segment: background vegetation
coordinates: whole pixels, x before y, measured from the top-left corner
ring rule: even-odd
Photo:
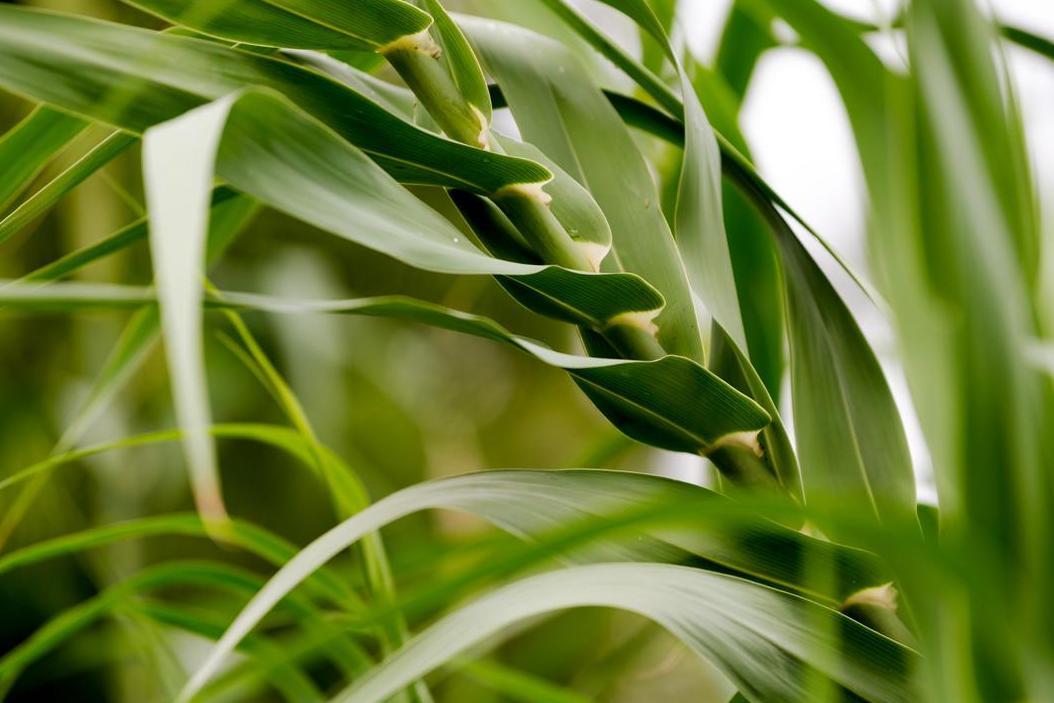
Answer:
[[[408,231],[441,212],[456,239],[482,242],[498,259],[587,269],[522,239],[489,241],[470,213],[503,197],[498,163],[429,152],[431,142],[378,146],[341,129],[343,97],[313,108],[309,87],[258,80],[293,100],[251,91],[234,106],[229,131],[252,135],[221,155],[213,201],[203,350],[223,503],[210,488],[208,453],[185,432],[196,375],[171,367],[188,333],[161,342],[153,286],[160,249],[159,202],[188,211],[185,153],[209,140],[204,127],[152,165],[140,141],[144,129],[226,94],[217,65],[141,50],[133,33],[98,34],[27,6],[166,32],[174,42],[213,42],[214,50],[329,71],[406,121],[459,140],[456,122],[370,80],[414,88],[411,69],[356,46],[327,47],[305,30],[240,17],[218,2],[59,0],[0,7],[0,451],[0,694],[11,700],[171,700],[193,692],[204,700],[378,700],[429,674],[397,698],[446,701],[716,700],[1053,701],[1051,580],[1052,261],[1015,94],[1003,53],[1009,45],[1051,58],[1054,46],[1025,27],[993,24],[967,0],[918,0],[881,27],[845,18],[810,0],[744,0],[728,10],[712,61],[688,52],[693,0],[590,3],[581,15],[559,0],[443,2],[445,8],[528,27],[525,35],[457,15],[492,84],[484,99],[447,33],[442,58],[466,104],[493,103],[497,150],[570,172],[552,204],[576,202],[578,221],[609,224],[615,248],[602,269],[618,289],[548,273],[433,259],[355,235],[370,207]],[[786,43],[803,47],[825,63],[849,117],[867,191],[868,268],[852,269],[754,172],[738,115],[760,56]],[[428,480],[496,469],[619,469],[647,474],[507,472],[411,489],[348,528],[334,560],[276,607],[206,683],[206,654],[282,562],[366,505]],[[405,199],[369,200],[388,185],[380,176],[325,228],[327,166],[351,164],[329,139],[359,146],[406,184]],[[853,314],[880,318],[893,329],[909,430],[925,434],[912,454],[894,396]],[[633,389],[606,405],[624,367],[567,374],[575,362],[510,338],[504,330],[572,354],[651,361],[625,372]],[[405,147],[422,163],[468,174],[483,186],[448,191],[384,160]],[[269,184],[226,164],[257,143],[288,145]],[[320,315],[317,303],[399,294],[443,309],[375,301],[365,315]],[[635,317],[568,318],[567,308],[652,313],[664,301],[656,340]],[[439,654],[422,650],[375,670],[413,632],[428,631]],[[931,459],[935,500],[915,505],[919,454]],[[731,500],[651,476],[674,476],[731,495]],[[352,548],[351,536],[384,525],[383,537]],[[868,45],[887,39],[900,53],[880,60]],[[91,118],[87,129],[40,102]],[[194,222],[168,214],[169,232]],[[185,296],[193,275],[168,290]],[[448,20],[432,0],[415,4]]]

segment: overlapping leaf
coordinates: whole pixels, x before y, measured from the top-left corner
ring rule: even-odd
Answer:
[[[274,88],[368,154],[399,179],[407,182],[463,188],[489,194],[509,184],[547,182],[551,174],[538,164],[465,146],[418,128],[381,107],[373,99],[316,72],[273,58],[234,49],[211,42],[137,29],[121,25],[15,7],[0,7],[0,87],[137,133],[201,105],[249,86]],[[64,42],[56,43],[50,39],[62,35]]]
[[[794,703],[809,700],[813,689],[806,681],[819,675],[837,683],[840,695],[877,703],[907,703],[915,699],[907,678],[914,658],[911,651],[867,629],[833,610],[731,577],[683,567],[641,563],[582,566],[526,578],[490,594],[450,614],[407,644],[404,648],[332,699],[336,703],[365,703],[380,700],[474,645],[501,635],[517,624],[557,610],[586,606],[619,608],[640,614],[662,625],[696,654],[711,661],[728,676],[747,699],[759,703]]]
[[[526,581],[507,587],[519,597],[494,595],[482,602],[499,602],[509,621],[495,620],[472,607],[451,616],[465,638],[445,639],[445,650],[451,654],[527,616],[565,607],[604,605],[627,608],[657,619],[703,655],[714,659],[754,700],[804,700],[803,668],[812,665],[867,700],[886,701],[910,700],[906,677],[913,655],[906,648],[814,603],[733,578],[692,569],[642,564],[599,566],[550,574],[540,579],[568,580],[567,588],[551,589]],[[473,512],[516,534],[528,535],[581,518],[622,512],[637,507],[671,505],[686,494],[702,490],[654,478],[607,472],[563,472],[556,474],[514,471],[482,473],[414,486],[384,499],[316,540],[279,571],[242,611],[182,694],[184,701],[207,682],[228,653],[300,581],[366,532],[416,511],[433,507]],[[419,647],[437,635],[426,633],[391,660],[393,668],[408,660],[418,660],[424,668],[412,674],[380,670],[355,683],[350,700],[376,700],[403,686],[402,677],[416,678],[442,662],[418,658]],[[615,542],[613,551],[591,554],[592,558],[624,559],[650,546],[621,547]],[[804,612],[827,621],[831,628],[802,627]],[[601,583],[576,583],[578,575],[600,573],[608,574]],[[715,554],[714,544],[698,533],[703,554]],[[743,552],[716,547],[716,553],[736,561]],[[618,584],[642,584],[643,589],[622,590]],[[444,631],[450,621],[442,621],[432,633]],[[554,482],[561,485],[559,493],[552,492]],[[478,632],[469,622],[484,626]],[[663,538],[678,539],[660,531]],[[729,619],[717,617],[723,610]]]
[[[351,3],[328,0],[225,0],[221,3],[203,3],[192,0],[126,0],[128,3],[171,21],[211,35],[246,43],[289,48],[314,49],[373,49],[427,29],[433,21],[429,15],[403,0],[357,0]]]
[[[656,41],[677,71],[683,95],[680,110],[674,113],[683,118],[685,128],[684,160],[678,185],[674,233],[693,288],[736,344],[745,349],[747,345],[722,213],[720,154],[713,131],[678,56],[671,47],[664,28],[648,4],[640,0],[603,0],[609,5],[629,16]],[[621,59],[618,64],[637,78],[648,78],[646,70],[618,50],[563,0],[546,0],[546,4],[558,12],[597,46],[614,50]],[[667,97],[669,91],[652,87],[669,108],[676,106],[676,98]],[[648,79],[647,83],[654,87],[654,81]]]
[[[594,303],[594,308],[586,311],[586,319],[605,320],[628,311],[657,309],[662,301],[642,279],[626,274],[583,274],[556,268],[515,263],[489,257],[469,243],[444,218],[413,197],[359,151],[280,98],[266,93],[250,92],[216,101],[148,131],[144,139],[144,173],[150,198],[153,250],[173,388],[180,420],[187,433],[187,449],[197,500],[205,515],[223,516],[211,445],[203,429],[210,424],[200,333],[201,268],[207,229],[205,214],[211,189],[213,167],[236,187],[286,212],[422,268],[453,273],[523,275],[526,284],[570,305]]]
[[[42,169],[49,160],[88,125],[84,120],[46,107],[40,107],[0,138],[0,210],[5,209],[7,205]]]
[[[536,146],[592,193],[610,223],[617,259],[607,264],[641,274],[661,291],[668,304],[657,320],[659,337],[668,351],[701,360],[702,350],[696,314],[684,271],[669,229],[659,207],[657,191],[641,155],[624,124],[569,51],[553,41],[511,25],[462,17],[461,23],[488,70],[499,81],[525,139]]]

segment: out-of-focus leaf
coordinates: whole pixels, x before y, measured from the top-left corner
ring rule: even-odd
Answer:
[[[115,132],[104,139],[90,151],[22,203],[13,211],[0,221],[0,242],[8,239],[34,220],[45,213],[70,191],[105,166],[137,141],[136,137],[125,133]]]
[[[587,606],[619,608],[640,614],[659,623],[698,655],[712,662],[725,673],[750,701],[788,703],[809,700],[812,688],[802,682],[817,675],[836,683],[842,694],[877,703],[906,703],[915,699],[909,679],[914,653],[834,611],[784,593],[722,575],[678,566],[650,564],[602,564],[570,568],[530,577],[495,591],[441,619],[397,653],[330,700],[343,703],[365,703],[382,699],[478,643],[491,639],[530,618],[564,609]]]
[[[229,652],[283,596],[291,591],[306,576],[368,531],[408,514],[428,508],[456,509],[476,513],[515,534],[530,535],[553,525],[566,525],[572,519],[620,512],[646,506],[664,507],[686,493],[705,493],[702,489],[661,479],[617,472],[559,472],[555,474],[516,471],[475,474],[415,486],[386,498],[319,538],[279,571],[241,613],[185,689],[182,699],[186,700],[208,680]],[[788,646],[791,632],[834,632],[846,635],[842,643],[844,658],[831,659],[792,645],[776,659],[782,663],[766,675],[760,671],[746,677],[744,660],[724,660],[717,654],[719,664],[761,700],[802,700],[801,682],[789,672],[797,668],[796,657],[828,666],[841,662],[825,672],[872,700],[909,700],[906,682],[907,668],[912,657],[910,651],[816,604],[742,581],[697,570],[635,565],[649,570],[651,592],[683,574],[694,574],[719,590],[722,582],[735,583],[738,596],[750,600],[752,594],[760,594],[834,618],[837,628],[818,630],[798,626],[797,607],[781,608],[782,618],[754,602],[731,609],[743,617],[762,617],[768,626],[756,621],[755,635],[767,640],[773,626],[782,633],[775,639]],[[708,617],[709,607],[680,603],[675,595],[685,584],[656,599],[667,603],[683,617],[705,617],[713,630],[731,636],[727,622],[720,626]],[[703,555],[718,553],[735,561],[740,551],[715,548],[705,533],[695,533]],[[607,552],[591,553],[592,558],[625,558],[637,550],[614,543]],[[589,589],[587,597],[608,597],[620,579]],[[659,539],[686,540],[690,550],[693,536],[680,537],[687,533],[659,531]],[[741,640],[743,655],[751,659],[758,651]],[[580,599],[583,594],[564,589],[565,598]],[[363,700],[374,700],[362,690]],[[552,490],[555,483],[562,486],[557,493]],[[387,694],[372,690],[380,699]],[[618,605],[596,601],[593,605]]]
[[[567,370],[619,429],[638,440],[674,450],[706,453],[729,442],[751,444],[755,434],[770,421],[766,411],[693,360],[671,355],[654,361],[633,361],[576,356],[555,351],[525,338],[514,335],[489,319],[402,297],[322,301],[296,301],[242,293],[223,292],[206,299],[209,305],[262,310],[277,313],[330,313],[381,316],[408,320],[510,344],[550,365]],[[134,287],[67,283],[58,283],[43,287],[17,284],[0,287],[0,302],[9,308],[55,310],[139,306],[155,300],[152,290]]]
[[[725,81],[740,101],[745,97],[748,84],[758,60],[763,52],[776,44],[768,25],[744,9],[740,3],[733,3],[729,16],[725,24],[719,41],[715,63],[715,70]]]
[[[432,21],[428,14],[401,0],[358,0],[350,3],[325,0],[228,0],[214,5],[193,0],[124,0],[130,4],[169,20],[204,33],[235,41],[277,47],[326,50],[375,49],[407,35],[415,34],[428,28]]]
[[[0,137],[0,210],[4,209],[40,172],[51,158],[87,127],[87,123],[80,118],[45,107],[38,107],[20,123]]]
[[[159,336],[160,324],[157,308],[152,306],[135,313],[127,324],[100,371],[96,376],[86,398],[81,402],[71,421],[57,443],[53,453],[60,454],[75,446],[117,392],[144,362]],[[251,199],[224,188],[216,192],[211,216],[207,260],[213,263],[256,211],[256,203]],[[27,283],[52,280],[72,272],[101,256],[147,236],[145,218],[98,243],[33,272],[20,280]],[[47,472],[42,472],[18,497],[10,506],[0,522],[0,547],[4,544],[47,482]]]
[[[43,541],[10,552],[0,558],[0,574],[47,560],[125,541],[160,536],[177,536],[204,537],[208,535],[204,524],[198,516],[193,514],[173,514],[156,516],[106,525]],[[285,540],[253,524],[234,519],[228,537],[227,545],[235,546],[276,566],[286,563],[297,553],[296,548]],[[312,575],[309,587],[312,593],[337,605],[357,607],[361,605],[354,592],[331,570],[322,570]]]
[[[148,231],[147,218],[143,217],[100,240],[63,256],[58,260],[40,267],[19,280],[25,282],[45,282],[62,278],[87,265],[124,249],[146,239]],[[206,260],[213,261],[217,257],[213,254],[226,244],[225,239],[238,229],[224,224],[227,219],[243,222],[255,207],[255,202],[225,186],[214,191],[212,198],[210,237],[206,247]]]
[[[283,93],[296,105],[322,121],[368,154],[403,182],[464,188],[490,194],[510,184],[545,183],[551,175],[538,164],[465,146],[420,129],[381,107],[370,98],[317,72],[278,59],[232,49],[213,42],[147,31],[127,26],[9,6],[0,6],[0,86],[5,88],[137,133],[211,101],[250,86],[268,87]],[[63,36],[61,44],[49,41],[56,36]]]
[[[928,435],[938,447],[942,537],[989,549],[1000,565],[991,573],[1001,592],[1009,595],[992,609],[993,621],[970,623],[977,665],[956,661],[986,700],[1028,697],[1046,687],[1017,663],[1040,641],[1048,642],[1052,620],[1043,595],[1054,587],[1054,568],[1049,561],[1053,488],[1049,470],[1054,443],[1048,429],[1054,421],[1054,391],[1029,360],[1031,342],[1043,334],[1036,318],[1044,294],[1036,290],[1040,235],[1033,182],[1019,109],[992,23],[972,3],[919,1],[908,10],[906,23],[910,61],[917,67],[910,84],[916,113],[916,162],[904,160],[920,170],[902,183],[917,188],[913,240],[874,238],[891,285],[924,292],[928,299],[916,308],[901,296],[896,300],[899,322],[916,330],[936,316],[942,325],[933,349],[908,349],[915,357],[911,377],[916,398],[929,390],[918,359],[940,364],[935,401],[928,401]],[[971,593],[973,608],[987,607],[984,592]],[[900,269],[894,261],[901,256],[914,264]],[[999,466],[998,472],[985,471],[984,466]],[[900,222],[887,221],[882,232]]]
[[[259,585],[259,578],[243,570],[212,562],[171,562],[146,569],[111,587],[101,594],[63,612],[43,625],[25,641],[0,658],[0,693],[4,692],[26,668],[75,635],[142,593],[161,589],[193,586],[232,591],[238,595],[255,590]],[[273,669],[273,683],[292,701],[321,701],[322,697],[309,677],[295,666],[283,661],[280,649],[256,638],[245,642],[244,651],[265,658]],[[309,603],[292,597],[284,604],[306,630],[333,629]]]
[[[233,102],[232,98],[212,103],[183,117],[151,128],[144,134],[143,155],[144,182],[149,212],[150,244],[166,353],[177,420],[183,431],[183,441],[197,508],[207,524],[213,524],[219,535],[228,519],[223,501],[214,446],[207,433],[211,423],[203,348],[202,282],[208,226],[209,202],[217,152],[223,132],[213,126],[225,121]]]
[[[1054,42],[1047,38],[1033,33],[1019,27],[1009,26],[1002,26],[1001,30],[1006,38],[1021,46],[1029,49],[1037,53],[1050,59],[1054,59]]]

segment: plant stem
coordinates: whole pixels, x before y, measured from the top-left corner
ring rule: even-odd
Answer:
[[[510,186],[492,196],[492,200],[517,227],[544,262],[577,270],[593,270],[593,266],[583,251],[572,239],[552,212],[548,204],[550,199],[540,187],[526,186]]]
[[[488,128],[484,116],[465,99],[449,72],[439,59],[439,48],[426,31],[419,34],[404,37],[382,49],[381,53],[393,67],[443,131],[454,140],[477,147],[489,148]]]
[[[500,151],[500,146],[489,135],[489,128],[480,112],[465,99],[453,78],[440,60],[436,45],[427,32],[401,38],[380,51],[444,132],[453,139],[472,146]],[[571,237],[549,207],[550,197],[542,188],[542,184],[516,184],[490,194],[490,198],[509,219],[538,256],[546,263],[581,271],[597,271],[599,263],[591,260],[584,247]],[[666,353],[655,336],[654,324],[627,317],[611,321],[606,328],[599,330],[617,351],[626,358],[648,360],[662,357]]]
[[[654,331],[635,321],[626,320],[616,320],[614,324],[609,325],[602,333],[607,341],[624,357],[642,360],[652,360],[660,358],[667,354],[656,338]]]
[[[472,146],[501,151],[498,141],[489,137],[489,128],[482,114],[467,101],[439,56],[437,46],[427,32],[405,37],[382,49],[382,53],[427,110],[438,126],[451,138]],[[542,184],[516,184],[490,194],[490,199],[504,214],[542,261],[574,270],[597,271],[599,263],[589,259],[584,248],[571,237],[550,209],[550,196],[543,191]],[[612,318],[605,327],[597,330],[618,354],[626,359],[653,360],[665,356],[666,352],[657,338],[657,329],[649,317],[631,313]],[[729,446],[714,450],[709,456],[723,474],[738,485],[769,488],[780,485],[767,462],[749,448]]]

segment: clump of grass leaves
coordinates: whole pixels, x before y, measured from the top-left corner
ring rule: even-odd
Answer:
[[[844,19],[815,0],[736,0],[712,65],[703,65],[671,41],[676,1],[602,0],[640,30],[643,52],[633,56],[566,0],[522,0],[520,24],[449,12],[439,0],[129,0],[152,29],[11,5],[0,5],[0,87],[40,105],[0,139],[0,243],[24,232],[74,189],[139,144],[145,200],[140,219],[0,286],[3,315],[127,310],[126,326],[52,453],[0,479],[0,575],[11,580],[30,565],[158,536],[212,539],[226,548],[209,558],[168,560],[143,568],[61,611],[0,657],[0,697],[17,690],[22,674],[104,620],[118,618],[149,648],[167,650],[166,631],[183,630],[215,642],[189,672],[158,666],[156,688],[172,700],[251,699],[266,692],[294,701],[432,700],[439,677],[457,671],[517,701],[581,701],[590,694],[508,666],[484,652],[546,614],[586,606],[622,609],[651,620],[719,670],[736,699],[752,701],[1040,701],[1052,698],[1054,453],[1049,238],[1044,240],[1020,117],[1004,62],[1007,42],[1053,57],[1052,43],[1018,28],[996,26],[969,0],[912,0],[886,29]],[[564,372],[619,432],[642,445],[708,457],[716,471],[718,492],[641,473],[589,469],[491,471],[417,483],[372,502],[358,466],[323,444],[305,409],[244,316],[378,316],[479,337]],[[739,106],[778,19],[826,66],[846,108],[865,175],[873,281],[854,273],[757,173],[738,123]],[[584,352],[558,351],[486,317],[401,294],[352,299],[305,299],[229,290],[205,278],[263,206],[418,269],[453,277],[492,278],[521,306],[578,332]],[[165,443],[181,444],[197,511],[154,514],[6,547],[55,479],[93,456]],[[302,549],[227,507],[216,441],[251,441],[294,460],[331,500],[338,523]],[[904,427],[885,375],[853,315],[812,252],[823,251],[889,320],[934,467],[940,507],[919,506]],[[399,550],[386,550],[379,531],[405,516],[434,509],[472,513],[510,536],[480,560],[432,550],[427,584],[401,587]],[[177,426],[92,445],[85,437],[162,340]],[[235,424],[213,422],[203,344],[213,329],[276,402],[277,421]],[[144,241],[149,245],[152,285],[63,280]],[[883,64],[864,39],[879,30],[903,39],[905,66]],[[616,93],[595,78],[601,57],[633,88]],[[365,569],[357,578],[329,563],[348,549]],[[91,148],[56,171],[54,163],[72,142],[88,139]],[[781,382],[788,375],[793,439],[780,416]],[[509,111],[518,133],[502,133],[493,118]],[[172,593],[210,593],[190,605]]]

